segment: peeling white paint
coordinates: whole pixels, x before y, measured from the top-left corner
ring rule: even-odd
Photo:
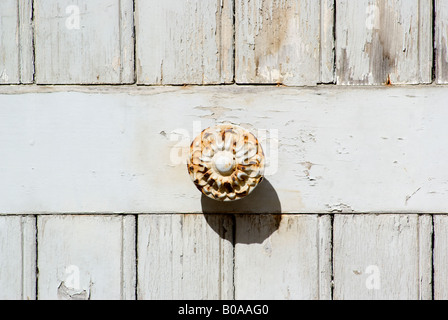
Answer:
[[[0,139],[0,167],[5,169],[0,180],[0,212],[17,214],[46,212],[57,213],[176,213],[202,212],[201,195],[190,180],[182,154],[190,142],[186,137],[193,137],[192,131],[226,122],[251,124],[255,135],[259,129],[279,133],[271,142],[278,142],[278,150],[261,142],[268,162],[277,157],[277,169],[267,173],[266,177],[276,193],[259,196],[280,199],[282,213],[377,212],[447,212],[448,172],[444,159],[448,156],[448,147],[441,142],[447,135],[446,126],[448,93],[443,87],[379,88],[321,88],[317,89],[227,86],[223,87],[159,88],[123,87],[97,88],[73,87],[42,88],[34,87],[19,90],[14,94],[0,94],[0,137],[9,137]],[[231,209],[252,212],[256,206],[246,203],[243,207]],[[226,111],[207,113],[211,117],[202,118],[206,109]],[[179,157],[177,162],[170,158],[173,154]],[[288,126],[283,125],[293,119]]]

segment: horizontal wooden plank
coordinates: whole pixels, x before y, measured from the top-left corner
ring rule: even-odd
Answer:
[[[165,215],[138,215],[138,299],[233,299],[233,218],[229,215],[190,215],[169,214]]]
[[[446,123],[448,91],[439,86],[379,88],[322,87],[313,89],[295,88],[225,86],[221,87],[38,87],[0,88],[0,191],[0,213],[198,213],[202,212],[305,213],[399,212],[438,213],[448,212],[448,173],[446,161],[448,151]],[[252,130],[259,138],[266,154],[266,179],[248,198],[232,203],[220,203],[202,197],[190,179],[185,162],[191,140],[204,128],[221,122],[231,122]]]
[[[36,218],[33,216],[2,216],[0,219],[0,300],[34,300],[36,296]]]
[[[235,256],[235,299],[331,299],[331,244],[330,240],[331,228],[330,218],[326,216],[320,217],[316,215],[236,215]]]
[[[91,300],[118,299],[131,300],[135,299],[136,273],[135,238],[135,216],[71,216],[50,215],[52,216],[38,216],[38,267],[39,271],[38,284],[38,299],[45,300],[49,299],[74,300]]]
[[[334,254],[334,299],[340,300],[355,299],[432,299],[432,252],[431,248],[432,230],[432,216],[421,215],[336,215],[334,222]]]

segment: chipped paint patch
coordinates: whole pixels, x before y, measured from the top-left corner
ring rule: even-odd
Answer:
[[[328,208],[328,212],[333,213],[351,213],[355,211],[351,206],[343,203],[336,203],[338,204],[334,204],[330,205],[328,204],[324,205]]]
[[[77,290],[70,288],[66,286],[64,281],[62,281],[59,286],[57,290],[57,295],[59,300],[90,300],[90,290]]]

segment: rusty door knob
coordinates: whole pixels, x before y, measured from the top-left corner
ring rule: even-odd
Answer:
[[[223,201],[231,201],[240,199],[250,194],[263,179],[264,165],[264,156],[262,148],[257,139],[252,133],[236,125],[225,124],[208,128],[202,131],[192,142],[190,148],[190,154],[188,158],[188,170],[191,178],[198,189],[207,196],[213,199]]]

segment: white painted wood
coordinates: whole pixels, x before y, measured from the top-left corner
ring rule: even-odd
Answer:
[[[38,216],[38,267],[39,271],[38,284],[38,298],[43,300],[52,299],[72,300],[103,299],[135,299],[136,271],[135,240],[135,216],[129,216],[47,216]]]
[[[320,82],[333,82],[333,30],[334,14],[333,1],[324,0],[320,1],[310,0],[291,1],[287,0],[271,0],[267,1],[255,0],[237,0],[235,9],[236,77],[236,83],[281,83],[287,85],[314,85]]]
[[[432,83],[433,79],[434,49],[434,9],[433,7],[434,1],[430,0],[419,0],[418,3],[418,44],[418,58],[417,60],[419,68],[417,75],[418,77],[418,83],[427,84]],[[407,1],[401,3],[402,6],[408,5]],[[406,56],[402,59],[406,60],[408,57]]]
[[[393,84],[405,84],[430,83],[432,70],[432,0],[361,0],[357,1],[343,0],[336,0],[336,26],[336,75],[337,83],[347,85],[384,84],[389,81]]]
[[[126,215],[121,217],[121,232],[122,230],[121,239],[122,244],[121,253],[121,282],[122,286],[120,299],[124,300],[136,300],[137,273],[137,258],[136,254],[137,250],[136,245],[136,233],[137,229],[135,216]]]
[[[332,248],[332,217],[329,215],[323,215],[318,217],[318,254],[319,264],[318,268],[319,272],[319,278],[318,282],[319,286],[319,300],[332,300],[332,288],[333,284],[332,279],[333,275]]]
[[[233,299],[233,247],[232,243],[233,233],[233,224],[232,217],[227,215],[188,215],[172,214],[168,215],[138,215],[138,299]]]
[[[432,300],[433,296],[433,236],[434,230],[433,223],[433,219],[432,215],[418,215],[418,243],[419,247],[418,251],[419,257],[419,295],[418,299],[423,300]]]
[[[0,84],[8,84],[29,83],[33,83],[33,40],[32,17],[32,0],[2,0],[0,3]]]
[[[16,39],[18,35],[18,6],[17,1],[13,0],[0,2],[0,83],[19,83],[19,51]]]
[[[334,256],[334,299],[431,299],[432,294],[431,283],[432,270],[431,265],[431,256],[432,223],[431,216],[407,215],[335,215],[334,226]]]
[[[20,83],[25,84],[33,83],[34,79],[34,34],[32,16],[33,18],[33,0],[18,0],[19,18],[19,49]]]
[[[149,0],[136,0],[136,42],[138,83],[143,84],[212,84],[227,83],[233,81],[233,0],[203,0],[183,1],[171,0],[167,1]]]
[[[331,283],[328,275],[331,275],[331,267],[330,243],[323,234],[327,235],[331,233],[331,225],[326,223],[321,224],[317,215],[238,215],[236,219],[235,258],[235,299],[329,299],[331,292]]]
[[[35,2],[34,8],[35,14],[34,20],[35,24],[36,82],[40,84],[93,84],[116,83],[130,83],[134,82],[133,70],[134,66],[133,11],[133,0],[105,0],[99,1],[77,0],[63,0],[59,1],[43,0]]]
[[[435,23],[434,21],[435,38],[434,45],[435,43],[436,63],[436,82],[440,84],[448,84],[448,3],[443,0],[435,0]]]
[[[335,11],[334,0],[320,0],[320,46],[319,50],[320,54],[320,83],[334,83],[335,79]]]
[[[36,224],[35,217],[31,216],[2,216],[0,219],[0,300],[34,300],[36,296]]]
[[[448,299],[448,272],[447,268],[448,262],[448,216],[442,215],[436,215],[433,217],[434,221],[434,299],[439,300],[444,300]]]
[[[319,89],[227,86],[219,87],[64,87],[50,88],[32,87],[20,88],[13,94],[0,94],[0,168],[4,168],[0,182],[0,212],[13,214],[36,213],[201,213],[204,209],[209,212],[260,213],[360,213],[444,213],[448,207],[448,173],[446,160],[448,153],[446,122],[448,91],[439,86],[380,89],[336,87]],[[222,206],[215,202],[201,202],[201,195],[191,181],[184,161],[191,141],[202,129],[220,122],[232,122],[252,130],[260,139],[267,157],[266,177],[269,182],[262,184],[245,200]],[[13,93],[13,87],[0,91]]]

